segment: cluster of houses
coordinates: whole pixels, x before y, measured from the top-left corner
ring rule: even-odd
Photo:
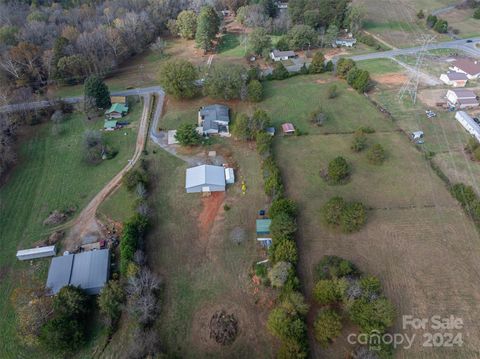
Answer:
[[[440,80],[449,86],[458,87],[465,87],[469,79],[470,80],[477,80],[480,76],[480,64],[477,60],[466,58],[456,58],[451,61],[451,66],[449,66],[449,72],[440,75]]]
[[[104,130],[108,131],[112,131],[123,127],[126,124],[118,121],[118,120],[122,118],[128,114],[129,108],[127,102],[126,96],[111,96],[111,106],[105,113]]]

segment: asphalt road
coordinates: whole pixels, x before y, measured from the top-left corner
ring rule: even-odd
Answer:
[[[475,38],[456,40],[445,42],[433,43],[429,44],[426,48],[427,50],[442,49],[453,49],[465,52],[471,55],[476,57],[480,57],[480,49],[475,46],[475,43],[480,42],[480,37]],[[352,56],[348,57],[355,61],[359,61],[385,58],[389,58],[397,56],[402,55],[414,54],[422,50],[422,46],[415,47],[401,49],[397,49],[386,51]],[[468,43],[467,40],[473,41]]]

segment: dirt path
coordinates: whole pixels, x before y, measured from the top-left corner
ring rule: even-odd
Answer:
[[[82,238],[89,236],[98,238],[101,234],[101,226],[96,218],[96,212],[100,204],[112,193],[120,186],[123,175],[131,169],[136,163],[140,157],[146,143],[150,110],[153,98],[151,95],[143,95],[144,101],[144,105],[137,137],[135,151],[132,158],[126,166],[98,193],[82,211],[73,223],[68,235],[64,242],[64,246],[66,250],[71,251],[75,250],[78,246],[82,244]]]
[[[384,40],[378,36],[365,30],[363,30],[366,34],[371,36],[379,42],[391,49],[396,49],[398,48],[394,46]]]

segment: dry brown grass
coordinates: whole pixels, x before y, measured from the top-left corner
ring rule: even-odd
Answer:
[[[423,332],[418,331],[415,347],[407,351],[397,350],[396,358],[478,358],[480,310],[476,304],[480,298],[480,289],[476,284],[480,270],[480,239],[474,226],[421,155],[415,151],[401,133],[368,135],[371,142],[381,142],[388,154],[386,162],[380,167],[371,166],[365,161],[364,154],[352,154],[349,148],[351,135],[312,136],[277,140],[276,150],[289,195],[299,203],[300,208],[298,242],[300,250],[300,265],[301,277],[311,301],[311,289],[314,284],[313,267],[323,255],[338,255],[353,261],[363,271],[378,276],[382,281],[386,294],[394,303],[398,310],[398,316],[393,331],[402,333],[401,316],[409,314],[419,317],[430,317],[437,314],[443,316],[455,315],[463,318],[465,325],[463,332],[465,346],[454,352],[446,348],[429,349],[421,347]],[[370,207],[367,226],[358,233],[347,235],[332,232],[323,226],[319,219],[319,209],[332,195],[342,195],[348,200],[360,200]],[[325,167],[329,160],[338,155],[344,155],[353,165],[352,181],[345,186],[328,186],[320,179],[319,169]],[[343,339],[338,340],[327,350],[312,346],[313,357],[342,358],[352,347]],[[344,328],[343,334],[347,336],[354,328]]]

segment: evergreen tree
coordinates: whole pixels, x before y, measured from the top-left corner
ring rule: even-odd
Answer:
[[[104,109],[109,107],[111,105],[109,89],[102,79],[98,76],[92,75],[86,79],[84,86],[84,94],[86,102],[90,98],[94,100],[96,107]]]
[[[197,46],[202,49],[206,52],[211,49],[212,45],[212,41],[215,37],[218,32],[220,24],[220,19],[217,14],[215,10],[212,6],[203,6],[198,17],[196,34],[195,38]]]

